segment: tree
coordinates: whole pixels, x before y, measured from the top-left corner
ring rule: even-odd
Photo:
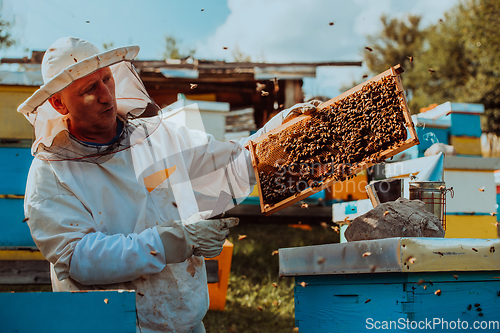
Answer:
[[[385,20],[382,32],[373,36],[371,40],[377,42],[373,47],[373,56],[365,52],[365,58],[370,69],[376,73],[380,72],[380,66],[386,66],[400,60],[403,53],[394,51],[408,49],[414,60],[408,69],[408,63],[404,64],[403,84],[408,91],[409,105],[413,112],[434,103],[440,104],[447,101],[484,104],[486,111],[483,120],[483,130],[500,134],[500,35],[497,30],[500,25],[500,2],[496,0],[465,0],[444,14],[444,19],[424,30],[417,30],[421,39],[417,42],[408,44],[408,39],[402,37],[407,35],[403,26]],[[410,22],[410,26],[418,28],[415,24]]]
[[[9,47],[15,44],[15,40],[12,37],[9,31],[11,24],[10,22],[4,21],[3,21],[0,16],[0,48],[5,47]]]
[[[105,51],[110,50],[114,48],[114,42],[110,42],[108,43],[104,42],[103,44],[103,48]]]
[[[166,50],[163,55],[164,59],[182,59],[186,58],[190,56],[193,56],[196,50],[194,49],[190,49],[186,51],[181,52],[181,51],[178,44],[179,42],[174,36],[168,35],[165,37],[166,45]]]
[[[406,74],[402,76],[403,84],[407,95],[410,99],[417,87],[413,81],[408,79],[414,68],[413,58],[418,59],[418,55],[421,51],[425,38],[425,31],[420,29],[421,16],[409,15],[404,19],[389,19],[385,16],[380,17],[383,25],[381,32],[375,35],[368,36],[367,40],[369,45],[364,51],[364,58],[369,69],[374,75],[378,74],[397,64],[401,64]],[[411,104],[409,109],[413,109]]]
[[[240,50],[238,46],[236,46],[233,51],[232,54],[235,63],[236,62],[251,62],[251,56],[248,55],[244,53]]]

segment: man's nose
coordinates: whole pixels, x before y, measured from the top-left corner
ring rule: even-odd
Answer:
[[[104,83],[101,81],[99,84],[99,94],[98,101],[103,104],[108,104],[112,102],[114,98],[114,91]]]

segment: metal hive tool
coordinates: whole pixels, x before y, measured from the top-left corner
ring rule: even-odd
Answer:
[[[262,214],[270,215],[331,185],[335,182],[350,178],[361,171],[419,143],[408,108],[400,76],[404,70],[398,65],[332,99],[318,106],[318,110],[311,115],[302,115],[248,143],[246,147],[250,150],[254,170],[256,175]]]

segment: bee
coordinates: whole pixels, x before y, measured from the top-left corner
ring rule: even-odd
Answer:
[[[371,301],[371,299],[367,299],[365,302],[365,304]]]
[[[428,69],[429,73],[433,74],[434,73],[436,73],[434,72],[436,71],[431,68]]]
[[[491,246],[489,250],[491,252],[489,253],[494,253],[495,251],[495,247],[493,246]]]
[[[334,25],[334,22],[330,22],[329,25],[332,26]]]
[[[106,297],[104,300],[105,305],[106,304],[110,303],[109,302],[109,301]]]
[[[486,190],[484,189],[486,188],[483,187],[479,188],[480,193],[481,192],[484,192]]]
[[[308,204],[304,202],[301,203],[301,208],[308,208]]]
[[[478,252],[478,250],[474,248],[471,249],[475,252]]]
[[[366,251],[368,252],[363,253],[363,255],[361,256],[365,257],[369,256],[373,253]]]
[[[261,92],[261,96],[268,96],[269,94],[269,92],[262,90]]]
[[[192,89],[196,89],[198,85],[196,84],[191,83],[190,86],[191,91]]]
[[[279,287],[278,286],[278,284],[274,283],[272,283],[272,286],[275,288]]]
[[[266,84],[264,84],[257,82],[256,85],[256,90],[257,92],[261,92],[266,86]]]
[[[238,235],[238,240],[242,240],[248,237],[246,236],[248,235]]]
[[[388,215],[389,213],[389,211],[385,211],[383,214],[384,217]]]
[[[154,251],[150,251],[150,254],[156,256],[158,253],[158,251],[152,250]]]
[[[227,47],[223,47],[224,50],[227,50],[229,48]]]
[[[279,252],[280,251],[276,250],[272,252],[271,255],[274,256],[279,254]]]
[[[441,294],[441,290],[439,289],[435,291],[434,294],[438,296],[442,295]]]
[[[305,286],[309,284],[305,282],[301,282],[300,285],[303,287],[307,287]]]
[[[319,264],[323,264],[326,260],[326,259],[320,256],[319,256],[317,260],[318,265]]]
[[[458,275],[453,275],[453,277],[457,280],[458,279]]]
[[[371,52],[374,50],[370,47],[366,47],[364,48],[370,52]]]
[[[415,262],[415,258],[411,257],[408,259],[408,263],[409,262],[412,264],[416,263]]]
[[[137,292],[138,295],[142,297],[144,297],[144,294],[140,292]]]

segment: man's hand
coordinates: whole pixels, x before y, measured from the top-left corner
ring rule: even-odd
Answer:
[[[193,255],[211,258],[218,256],[222,251],[224,242],[229,233],[229,228],[237,225],[239,222],[239,218],[208,219],[212,211],[205,211],[197,213],[185,220],[181,221],[169,221],[157,227],[161,239],[164,247],[166,264],[182,262]]]
[[[317,106],[319,106],[322,102],[318,100],[310,100],[312,101],[297,104],[290,108],[288,112],[285,111],[283,123],[285,123],[289,121],[294,118],[303,114],[308,115],[316,111],[317,110]]]
[[[200,212],[183,221],[186,237],[193,248],[193,255],[199,256],[203,256],[207,258],[212,258],[217,256],[221,253],[225,239],[229,236],[229,228],[238,225],[240,219],[236,218],[207,219],[211,212]]]

